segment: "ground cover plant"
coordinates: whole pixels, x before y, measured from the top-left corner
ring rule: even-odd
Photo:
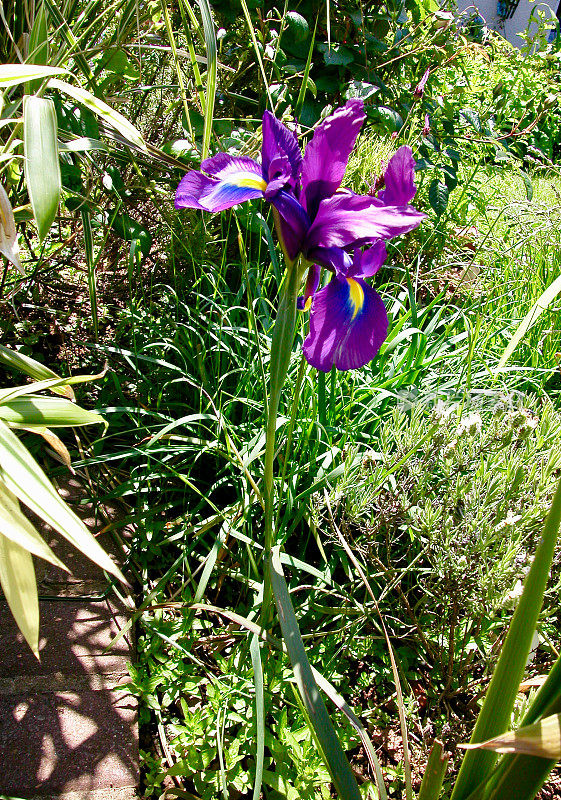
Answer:
[[[126,564],[136,593],[138,653],[128,686],[139,696],[144,797],[466,798],[558,795],[552,769],[559,757],[559,551],[555,544],[560,515],[559,295],[560,224],[558,44],[519,53],[495,35],[479,44],[444,10],[428,2],[388,3],[375,10],[348,2],[286,6],[225,2],[139,5],[118,0],[108,6],[79,2],[14,4],[2,27],[2,209],[4,384],[0,412],[5,427],[26,431],[34,424],[64,460],[73,441],[45,430],[54,424],[84,425],[72,467],[96,475],[98,498],[120,499],[135,532]],[[30,438],[17,439],[54,477],[62,469]],[[55,410],[36,391],[64,388],[67,404]],[[18,366],[42,384],[15,389],[12,368]],[[68,376],[87,371],[98,379],[91,384]],[[84,409],[70,404],[71,382]],[[460,750],[471,739],[488,749]]]

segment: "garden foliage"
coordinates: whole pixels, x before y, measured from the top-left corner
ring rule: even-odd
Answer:
[[[536,796],[559,757],[559,632],[560,408],[559,351],[560,191],[559,37],[547,46],[547,15],[521,38],[521,50],[428,0],[377,4],[304,0],[294,5],[238,0],[160,2],[7,0],[0,27],[0,209],[2,384],[0,400],[0,581],[31,649],[38,653],[38,606],[31,554],[59,563],[19,506],[33,510],[110,573],[121,574],[59,497],[49,479],[71,466],[99,475],[100,497],[122,500],[135,531],[127,561],[136,598],[138,653],[128,686],[140,699],[144,796],[283,798],[499,798]],[[352,226],[362,225],[367,210],[398,207],[415,223],[336,240],[320,209],[355,202],[362,195]],[[348,121],[339,161],[316,143],[341,118]],[[329,164],[327,185],[306,189],[315,178],[314,148]],[[376,312],[376,336],[358,326],[361,308]],[[518,693],[524,675],[542,677],[538,693]],[[80,451],[62,429],[79,426]],[[245,168],[235,192],[229,168]],[[470,739],[483,748],[458,749]]]

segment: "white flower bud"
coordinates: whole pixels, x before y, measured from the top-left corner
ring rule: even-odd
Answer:
[[[16,226],[12,208],[7,193],[0,183],[0,252],[23,274],[25,274],[20,262],[19,255],[19,250]]]

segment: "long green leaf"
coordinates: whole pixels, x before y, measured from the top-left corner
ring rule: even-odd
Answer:
[[[10,348],[0,345],[0,362],[29,376],[37,380],[51,380],[58,381],[60,378],[54,371],[32,358],[18,351],[15,351]],[[74,393],[69,385],[65,384],[61,386],[50,386],[52,391],[74,400]]]
[[[25,384],[6,389],[0,389],[0,404],[6,403],[17,397],[41,392],[48,389],[55,392],[58,387],[70,388],[71,386],[99,379],[104,376],[106,370],[96,375],[83,375],[66,378],[55,377],[28,384]]]
[[[430,752],[428,761],[423,778],[419,793],[418,800],[438,800],[446,772],[448,760],[448,754],[443,754],[443,747],[442,742],[435,740]]]
[[[259,67],[260,72],[263,80],[270,108],[274,111],[274,106],[269,87],[258,43],[255,34],[254,28],[246,1],[247,0],[240,0],[242,8],[252,42],[254,51]]]
[[[41,4],[35,16],[29,37],[28,46],[28,56],[27,61],[37,65],[49,65],[49,44],[47,18],[44,5]],[[25,89],[25,93],[31,95],[37,93],[41,86],[41,81],[37,80],[27,83]]]
[[[25,515],[21,511],[18,499],[4,484],[0,482],[0,533],[33,554],[68,572],[65,565],[55,554]]]
[[[14,495],[41,518],[58,531],[73,545],[99,566],[125,583],[125,579],[119,570],[83,523],[61,498],[41,468],[16,436],[5,423],[0,420],[0,479]]]
[[[259,638],[256,633],[251,637],[250,652],[254,675],[255,697],[256,741],[256,763],[253,793],[253,800],[259,800],[261,793],[262,780],[263,776],[265,735],[265,719],[263,673],[261,659]]]
[[[477,744],[459,745],[467,749],[484,749],[499,753],[517,753],[554,761],[561,760],[561,714],[555,714],[544,718],[530,725],[522,727],[516,730],[504,733],[487,741]]]
[[[136,128],[121,114],[104,102],[88,91],[56,79],[51,79],[48,84],[49,88],[61,91],[88,108],[103,119],[106,123],[112,127],[128,141],[137,147],[147,152],[147,148],[143,138]]]
[[[470,796],[469,800],[508,800],[516,792],[522,800],[530,800],[535,797],[549,774],[556,764],[556,760],[539,759],[524,755],[505,755],[497,768],[486,782],[478,787]],[[521,722],[521,727],[533,724],[541,718],[561,712],[561,655],[555,663]]]
[[[471,739],[470,743],[478,743],[491,739],[507,730],[519,685],[522,679],[542,602],[561,522],[561,481],[557,488],[532,565],[524,583],[524,588],[514,615]],[[490,775],[497,758],[496,753],[474,749],[466,754],[452,793],[452,800],[464,800]]]
[[[558,276],[552,283],[542,294],[535,303],[519,325],[507,346],[496,368],[496,372],[500,371],[504,366],[516,348],[527,332],[537,321],[541,315],[549,306],[561,291],[561,276]]]
[[[310,70],[317,28],[318,17],[317,16],[311,40],[301,85],[295,107],[295,115],[298,119],[304,102],[306,92],[308,87]]]
[[[82,207],[81,213],[84,241],[84,248],[88,280],[88,287],[93,327],[94,339],[97,343],[99,330],[98,317],[97,289],[96,276],[96,261],[94,255],[93,240],[90,210],[86,207]]]
[[[44,240],[57,213],[61,189],[61,178],[58,151],[56,111],[52,100],[35,96],[26,96],[24,102],[24,136],[25,174],[28,191],[38,230],[40,242]]]
[[[217,70],[217,48],[216,39],[211,7],[208,0],[197,0],[201,11],[205,41],[207,59],[206,88],[206,94],[204,112],[204,122],[202,152],[201,156],[204,160],[208,155],[212,131],[216,90]]]
[[[13,541],[0,534],[0,583],[10,609],[19,628],[35,656],[39,659],[39,610],[37,588],[32,557],[28,551]]]
[[[182,70],[172,25],[166,0],[160,0],[164,22],[173,57],[183,109],[192,144],[195,145],[195,137],[190,117],[188,99]],[[191,8],[191,14],[194,14]]]
[[[10,425],[14,425],[58,427],[79,426],[95,424],[105,424],[103,417],[97,413],[89,411],[64,398],[34,395],[27,395],[0,403],[0,418]]]
[[[270,572],[271,583],[282,631],[298,688],[315,733],[326,759],[326,765],[330,772],[338,795],[345,800],[360,800],[360,792],[350,766],[335,732],[319,690],[307,657],[281,565],[279,547],[274,547],[267,565]]]
[[[0,66],[0,87],[4,88],[14,86],[36,78],[46,78],[62,74],[67,74],[68,70],[58,67],[44,66],[29,64],[4,64]]]

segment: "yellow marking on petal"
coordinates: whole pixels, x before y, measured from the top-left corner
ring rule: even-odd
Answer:
[[[352,319],[353,321],[362,308],[364,303],[364,291],[361,285],[353,278],[346,278],[349,285],[349,299],[353,309]]]
[[[253,173],[239,173],[236,175],[227,176],[224,180],[230,184],[241,188],[242,187],[252,188],[263,191],[267,188],[267,183],[264,179],[260,178]]]
[[[312,302],[312,296],[311,296],[307,298],[304,305],[304,311],[308,311],[310,309]]]

